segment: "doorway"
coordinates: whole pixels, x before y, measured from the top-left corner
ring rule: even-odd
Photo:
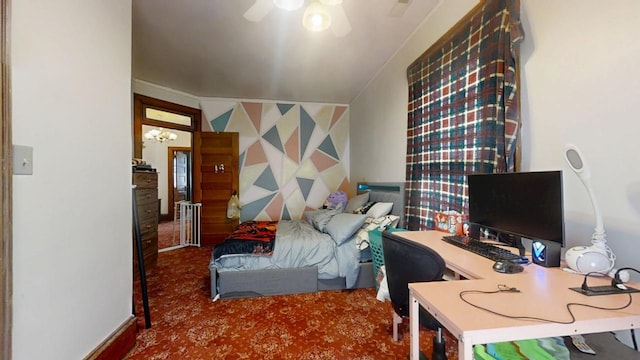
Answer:
[[[180,201],[192,201],[192,188],[193,184],[192,179],[192,151],[191,147],[169,147],[167,156],[168,162],[168,180],[167,187],[170,189],[168,198],[169,204],[174,204]]]
[[[192,201],[193,197],[193,175],[192,155],[194,134],[200,130],[201,110],[137,94],[134,94],[134,119],[133,128],[134,158],[141,159],[155,169],[158,175],[158,211],[159,215],[158,238],[158,248],[171,248],[175,238],[173,222],[176,199]],[[177,161],[174,166],[174,149],[177,149]]]

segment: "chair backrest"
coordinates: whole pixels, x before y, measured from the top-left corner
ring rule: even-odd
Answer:
[[[409,297],[408,284],[415,282],[426,282],[442,280],[445,269],[445,263],[442,257],[436,252],[430,248],[421,244],[406,239],[394,233],[385,230],[382,234],[382,241],[384,257],[384,262],[388,287],[392,305],[396,313],[401,316],[409,316]]]

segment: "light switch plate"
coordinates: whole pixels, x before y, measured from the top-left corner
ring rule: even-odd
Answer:
[[[33,148],[29,146],[13,145],[13,175],[33,175]]]

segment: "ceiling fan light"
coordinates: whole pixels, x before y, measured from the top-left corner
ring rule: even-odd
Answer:
[[[343,1],[341,0],[320,0],[321,3],[327,6],[336,6],[341,5]]]
[[[297,9],[301,8],[304,3],[304,0],[273,0],[275,6],[282,9],[289,11],[297,10]]]
[[[304,27],[311,31],[322,31],[327,29],[331,24],[331,17],[329,13],[326,9],[322,4],[317,2],[313,2],[306,8],[303,17],[303,23]]]

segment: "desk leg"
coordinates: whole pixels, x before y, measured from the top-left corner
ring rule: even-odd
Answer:
[[[463,341],[459,339],[458,342],[458,358],[461,360],[472,360],[474,359],[473,352],[473,346],[470,341]]]
[[[419,304],[418,300],[414,297],[412,292],[410,290],[410,307],[409,311],[410,319],[410,360],[419,360],[420,351],[419,348]]]

